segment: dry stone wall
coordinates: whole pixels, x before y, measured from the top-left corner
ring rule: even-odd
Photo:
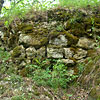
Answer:
[[[36,15],[32,16],[35,12],[32,13],[32,12],[26,15],[26,17],[21,20],[22,19],[15,18],[15,19],[10,25],[8,28],[5,28],[3,34],[1,33],[3,32],[0,33],[1,41],[0,45],[6,48],[6,50],[9,50],[11,54],[12,58],[12,60],[17,62],[20,66],[25,66],[25,65],[34,63],[34,59],[42,59],[47,58],[58,59],[62,59],[61,61],[67,65],[70,63],[72,66],[78,62],[84,61],[88,56],[89,54],[89,50],[92,50],[96,45],[95,37],[98,32],[100,32],[99,29],[100,22],[96,21],[100,19],[100,17],[96,18],[93,13],[93,12],[86,14],[88,13],[84,10],[72,10],[61,8],[55,8],[57,9],[50,10],[49,9],[47,13],[34,14]],[[92,23],[92,21],[91,17],[95,18],[94,19],[94,23]],[[92,30],[92,29],[94,25],[95,30]],[[30,19],[30,14],[31,14],[31,18]]]
[[[26,16],[23,17],[23,19],[15,18],[15,20],[11,23],[9,27],[3,27],[2,31],[0,31],[0,47],[1,47],[10,52],[11,56],[10,62],[12,62],[17,71],[17,73],[23,76],[27,76],[25,75],[27,74],[29,69],[25,66],[28,65],[33,64],[37,64],[41,65],[41,61],[45,59],[60,59],[61,63],[64,63],[69,69],[72,68],[74,69],[73,74],[77,74],[78,72],[76,67],[76,64],[81,64],[79,63],[85,62],[84,71],[81,76],[79,80],[82,85],[86,88],[90,90],[91,88],[90,95],[90,96],[97,99],[100,98],[100,75],[98,74],[100,71],[100,67],[99,69],[100,63],[100,49],[97,50],[94,48],[100,45],[100,9],[98,10],[91,11],[87,9],[78,9],[80,10],[74,9],[57,8],[55,9],[49,10],[45,13],[46,12],[37,12],[33,11],[29,12]],[[46,65],[52,65],[52,62],[46,61],[42,67],[45,69]],[[86,58],[90,57],[91,59],[90,61]]]

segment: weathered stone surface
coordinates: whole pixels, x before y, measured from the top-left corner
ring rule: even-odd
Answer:
[[[71,58],[73,56],[74,52],[69,48],[63,48],[63,50],[65,58]]]
[[[63,46],[67,46],[67,43],[68,41],[64,35],[59,35],[58,37],[50,40],[49,43],[55,45]]]
[[[73,57],[76,59],[81,59],[87,56],[87,51],[80,48],[76,51],[76,53]]]
[[[77,46],[82,48],[89,49],[94,48],[95,44],[93,41],[87,38],[83,37],[81,37],[78,42],[77,45]]]
[[[4,36],[4,34],[1,30],[0,32],[0,37],[3,38]]]
[[[29,64],[31,64],[31,60],[30,59],[26,59],[26,63]]]
[[[86,59],[80,59],[75,62],[79,63],[84,63]]]
[[[63,49],[61,48],[59,48],[47,47],[47,57],[50,58],[63,58]]]
[[[47,96],[41,94],[40,96],[40,100],[49,100],[51,99]]]
[[[19,44],[22,44],[27,47],[27,46],[30,47],[28,46],[33,46],[37,49],[38,49],[43,46],[47,44],[48,42],[48,38],[41,35],[37,35],[36,33],[36,35],[32,34],[20,34],[19,39]]]
[[[26,51],[27,59],[31,59],[35,57],[36,57],[36,49],[34,47],[30,47],[26,49]]]
[[[41,44],[41,42],[35,38],[30,35],[22,34],[20,34],[19,39],[19,43],[22,43],[27,45],[28,46],[40,46]]]
[[[68,59],[61,59],[62,62],[67,65],[69,64],[74,65],[76,63],[72,60]]]
[[[26,66],[26,63],[23,61],[22,61],[19,66],[19,68],[22,68]]]
[[[40,57],[45,57],[45,50],[46,52],[45,47],[41,47],[41,48],[37,50],[37,56]]]

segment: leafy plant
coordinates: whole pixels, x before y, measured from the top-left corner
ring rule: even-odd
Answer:
[[[78,66],[79,76],[84,70],[84,64],[82,63],[81,62]]]
[[[58,25],[56,28],[57,31],[63,31],[64,29],[63,25]]]
[[[18,96],[14,96],[10,99],[13,100],[26,100],[26,97],[25,99],[23,95],[16,95]]]
[[[11,75],[9,80],[13,82],[12,83],[18,82],[18,83],[22,82],[22,77],[18,75],[14,74]]]
[[[10,58],[10,54],[2,48],[0,48],[0,73],[5,73],[7,69],[8,58],[9,59]]]
[[[66,67],[63,63],[62,64],[60,60],[56,60],[52,61],[56,63],[52,66],[52,69],[50,65],[47,65],[49,66],[45,69],[41,68],[42,67],[37,67],[36,70],[35,69],[31,75],[31,77],[32,77],[34,81],[37,81],[35,82],[39,85],[43,85],[46,86],[47,85],[54,88],[60,88],[58,87],[66,88],[68,83],[69,83],[74,80],[77,76],[78,75],[74,75],[74,71],[72,70],[68,70],[67,65]],[[33,66],[34,68],[34,65]]]

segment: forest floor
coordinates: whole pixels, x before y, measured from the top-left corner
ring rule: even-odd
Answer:
[[[36,85],[34,81],[33,82],[31,78],[23,77],[25,78],[23,78],[17,75],[14,75],[14,74],[11,76],[3,74],[2,76],[1,74],[0,81],[0,100],[88,100],[92,100],[91,98],[89,99],[88,96],[89,91],[84,90],[84,89],[79,86],[72,86],[69,88],[65,90],[60,88],[58,89],[53,89],[49,87],[40,86]]]

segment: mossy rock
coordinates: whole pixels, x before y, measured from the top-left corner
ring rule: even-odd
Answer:
[[[4,37],[9,37],[10,36],[10,32],[6,32],[4,35]]]
[[[94,22],[100,24],[100,17],[93,17]]]
[[[20,30],[26,30],[24,31],[28,30],[32,30],[33,29],[33,25],[31,24],[22,23],[20,24],[19,24],[17,28]]]
[[[41,44],[41,46],[47,45],[48,43],[48,39],[49,38],[45,37],[40,40]]]
[[[46,47],[50,48],[59,49],[63,47],[59,45],[52,45],[50,44]]]
[[[85,30],[85,25],[83,23],[73,22],[75,23],[68,22],[66,26],[66,30],[70,30],[70,34],[71,33],[76,36],[82,36],[86,33]]]
[[[70,29],[70,33],[78,37],[84,36],[88,35],[87,32],[86,33],[84,29],[80,29],[76,28],[71,30]]]
[[[84,19],[85,30],[91,29],[93,25],[91,18],[92,17],[89,17]]]
[[[13,53],[10,55],[13,57],[19,57],[21,54],[21,49],[23,49],[19,46],[17,46],[13,49]]]
[[[71,34],[66,31],[65,31],[61,33],[64,34],[68,40],[68,45],[76,45],[79,39],[77,39],[79,38]]]
[[[68,21],[64,23],[64,29],[67,30],[71,29],[72,25],[69,20]]]
[[[18,39],[19,39],[18,35],[12,34],[11,34],[8,40],[8,47],[13,47],[14,48],[18,43]]]
[[[95,55],[96,50],[90,49],[92,50],[88,50],[88,52],[87,56],[89,57],[93,57],[94,53]]]
[[[54,8],[56,9],[48,10],[48,15],[49,21],[55,21],[53,20],[60,21],[65,21],[69,19],[71,15],[71,13],[69,13],[66,9],[60,8]]]
[[[60,32],[56,31],[57,30],[53,30],[49,33],[48,37],[49,39],[53,38],[51,39],[58,37],[56,36],[60,35]]]
[[[36,33],[39,35],[47,36],[48,34],[48,29],[43,27],[44,26],[41,27],[40,25],[40,28],[35,29],[38,31]],[[34,33],[35,33],[35,32],[34,31]]]
[[[34,28],[33,27],[32,25],[28,25],[22,29],[24,30],[22,31],[30,31]]]
[[[38,35],[32,34],[20,34],[19,38],[19,42],[21,45],[22,43],[24,47],[34,46],[37,50],[38,49],[43,46],[47,44],[48,42],[48,38],[41,35],[36,34]]]

